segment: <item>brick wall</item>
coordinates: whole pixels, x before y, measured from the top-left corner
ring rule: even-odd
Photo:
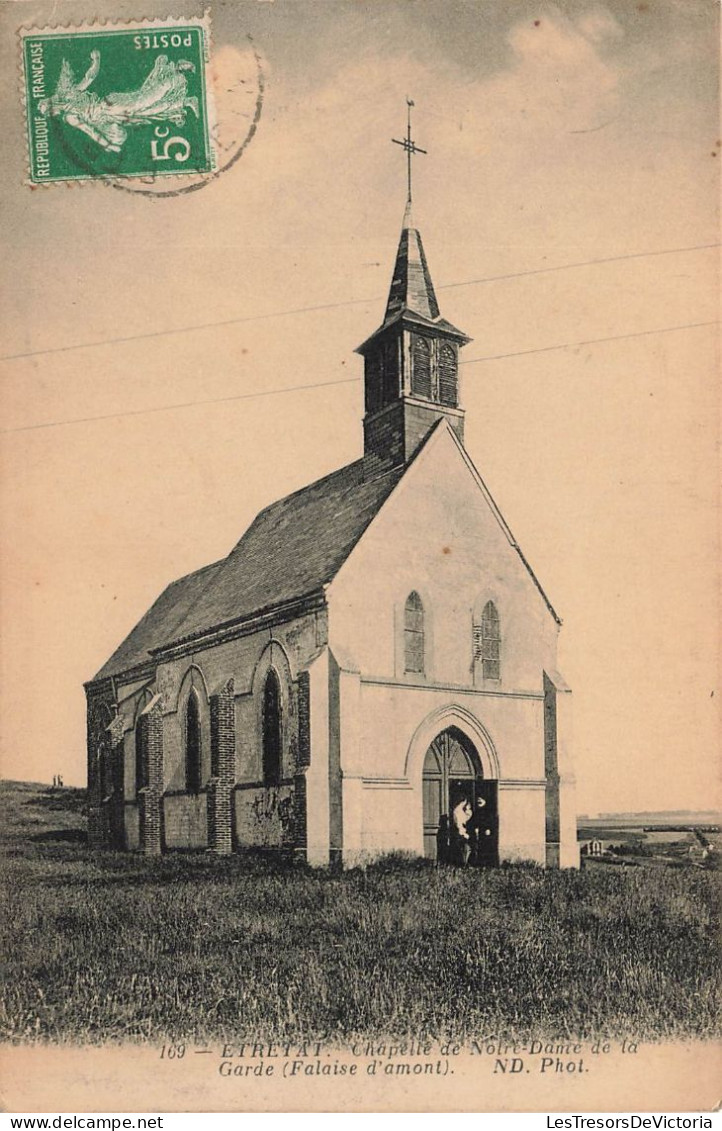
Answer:
[[[305,774],[299,772],[294,780],[291,837],[294,857],[302,860],[306,858],[307,832],[307,786]]]
[[[307,670],[299,673],[297,685],[298,723],[298,739],[294,770],[294,784],[291,835],[294,855],[300,858],[305,858],[307,842],[307,793],[306,772],[311,760],[310,707],[310,678]]]
[[[310,680],[308,671],[299,672],[297,684],[298,718],[298,739],[295,770],[297,772],[309,766],[311,754],[310,735]]]
[[[139,757],[142,763],[144,784],[138,793],[140,840],[140,850],[147,855],[155,855],[161,852],[164,844],[162,795],[163,789],[163,719],[159,700],[156,697],[140,715],[136,725],[139,748]]]
[[[125,734],[125,803],[119,811],[122,847],[154,854],[164,849],[208,847],[222,854],[253,844],[305,852],[307,807],[305,775],[310,763],[309,704],[309,679],[303,668],[322,648],[328,635],[325,611],[306,614],[274,628],[270,643],[267,629],[213,647],[194,657],[191,666],[186,655],[170,662],[164,669],[164,679],[152,689],[156,692]],[[205,787],[196,794],[189,794],[176,782],[172,769],[184,761],[184,733],[173,707],[188,671],[197,669],[204,688],[214,688],[206,700],[204,743]],[[261,696],[267,667],[261,660],[267,651],[269,664],[279,671],[283,692],[282,715],[283,754],[280,786],[269,791],[263,786],[261,768],[262,725]],[[90,818],[97,828],[96,841],[105,844],[107,839],[99,806]],[[137,797],[135,786],[136,741],[144,769]],[[155,708],[162,701],[163,716]],[[143,693],[144,684],[134,690]]]
[[[110,684],[104,687],[88,689],[86,693],[87,703],[87,776],[88,798],[88,842],[91,848],[97,849],[110,847],[111,833],[108,809],[103,804],[103,796],[104,776],[101,772],[101,759],[109,759],[110,743],[106,730],[112,716],[113,693]]]
[[[162,800],[163,808],[163,845],[165,849],[185,848],[196,849],[205,848],[208,844],[207,794],[205,790],[197,794],[165,794]]]
[[[211,739],[211,775],[207,791],[208,845],[217,853],[226,854],[232,851],[232,820],[231,797],[235,776],[235,707],[233,679],[229,679],[210,699]]]
[[[383,410],[378,414],[364,419],[364,453],[370,473],[404,462],[403,405],[401,401]]]
[[[236,827],[239,844],[243,847],[295,850],[295,784],[287,781],[270,787],[260,785],[234,789],[234,798]]]
[[[464,427],[463,412],[435,404],[403,399],[374,415],[364,418],[364,453],[370,473],[408,461],[435,423],[442,418],[447,420],[463,443]]]

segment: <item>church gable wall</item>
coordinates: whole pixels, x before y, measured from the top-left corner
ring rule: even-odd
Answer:
[[[422,820],[422,777],[425,753],[432,738],[450,725],[460,728],[478,751],[483,777],[499,781],[499,849],[501,858],[545,861],[544,700],[541,694],[502,696],[446,686],[415,686],[342,672],[340,684],[341,710],[341,766],[343,773],[344,862],[363,862],[382,852],[398,850],[423,855]]]
[[[555,670],[558,625],[449,432],[442,426],[428,441],[332,583],[328,592],[330,650],[340,671],[339,758],[343,796],[343,861],[363,861],[390,849],[422,853],[423,761],[429,742],[448,725],[459,726],[477,748],[485,778],[498,781],[499,849],[501,858],[545,861],[545,793],[544,670]],[[498,667],[483,665],[478,631],[487,602],[493,602],[498,622]]]
[[[330,645],[343,664],[373,676],[404,679],[404,605],[410,593],[416,590],[423,601],[426,637],[425,682],[480,686],[481,674],[475,671],[472,622],[487,600],[493,599],[499,612],[501,637],[501,673],[490,689],[542,692],[542,669],[555,666],[557,625],[518,554],[511,545],[449,432],[443,426],[428,442],[333,581],[328,593]]]
[[[490,778],[542,780],[544,776],[544,725],[542,696],[494,696],[462,691],[449,687],[409,689],[408,687],[382,681],[368,681],[360,677],[361,721],[358,745],[345,751],[344,771],[371,778],[389,776],[412,779],[420,776],[422,767],[410,757],[416,731],[427,718],[449,706],[453,706],[470,715],[487,736],[486,745],[475,739],[485,776]]]

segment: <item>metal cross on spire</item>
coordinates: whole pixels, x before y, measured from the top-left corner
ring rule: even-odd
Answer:
[[[416,154],[426,154],[427,151],[417,146],[411,136],[411,109],[415,103],[407,97],[407,130],[406,137],[402,140],[392,139],[393,142],[402,146],[406,152],[407,160],[407,204],[410,204],[412,200],[412,156]]]

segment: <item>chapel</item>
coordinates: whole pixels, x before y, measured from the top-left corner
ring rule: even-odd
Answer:
[[[466,861],[486,866],[517,859],[564,867],[578,866],[573,764],[570,746],[570,691],[557,669],[558,617],[465,448],[458,355],[471,339],[441,315],[419,231],[413,217],[409,195],[381,326],[358,347],[364,366],[363,454],[358,460],[264,508],[227,556],[170,584],[86,687],[90,842],[93,846],[155,854],[174,849],[274,850],[316,865],[360,865],[393,851],[446,861],[460,806],[472,815]]]

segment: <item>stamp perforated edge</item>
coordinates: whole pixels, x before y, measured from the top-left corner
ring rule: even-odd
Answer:
[[[87,33],[107,31],[144,31],[168,27],[193,26],[203,30],[203,55],[205,67],[210,67],[212,52],[212,34],[211,11],[206,7],[202,15],[134,18],[128,20],[102,19],[81,22],[55,23],[43,25],[22,25],[17,29],[18,47],[18,83],[23,112],[25,147],[25,184],[33,190],[65,189],[80,188],[90,185],[117,186],[121,182],[147,183],[148,178],[142,174],[124,177],[101,174],[84,178],[40,182],[33,180],[29,142],[29,108],[27,98],[27,82],[24,46],[26,39],[56,33]],[[205,175],[212,179],[217,173],[216,139],[217,131],[214,93],[212,83],[207,82],[207,69],[204,78],[209,148],[212,167]],[[197,183],[198,172],[173,173],[174,183]]]

